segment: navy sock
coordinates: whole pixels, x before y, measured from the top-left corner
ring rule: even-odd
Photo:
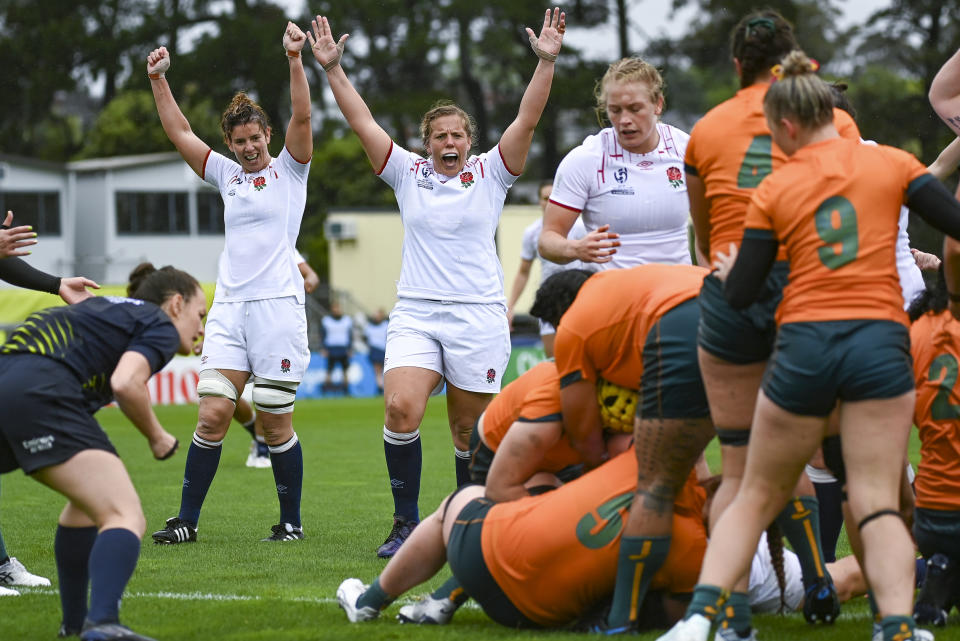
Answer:
[[[269,446],[273,472],[280,506],[280,523],[288,523],[296,527],[301,527],[301,516],[300,511],[303,477],[303,459],[302,448],[295,432],[289,441],[277,446]]]
[[[78,528],[58,525],[54,542],[54,549],[57,568],[62,614],[62,621],[68,629],[80,631],[87,614],[87,597],[89,581],[88,565],[92,548],[97,537],[97,528],[92,526]]]
[[[112,622],[117,621],[120,602],[123,592],[136,566],[140,549],[140,539],[131,531],[119,527],[99,533],[90,553],[89,567],[91,588],[90,607],[87,618],[94,623]]]
[[[267,445],[263,436],[255,436],[256,445],[257,451],[257,456],[269,457],[270,452],[269,450],[269,446]]]
[[[394,513],[409,521],[419,521],[418,503],[422,463],[422,448],[418,429],[410,433],[395,433],[384,427],[384,450],[395,506]]]
[[[457,488],[471,482],[470,468],[471,454],[469,450],[464,451],[455,447],[455,465]]]
[[[842,485],[839,481],[827,482],[815,482],[813,484],[819,504],[820,520],[820,535],[824,558],[825,562],[831,563],[836,561],[836,546],[843,524],[842,499]]]
[[[222,449],[222,441],[207,441],[194,433],[193,439],[188,451],[186,460],[179,517],[196,527],[198,523],[203,501],[217,471]]]

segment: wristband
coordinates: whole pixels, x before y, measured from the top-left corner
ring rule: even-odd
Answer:
[[[148,73],[148,78],[152,80],[157,80],[162,78],[166,78],[163,72],[159,72],[157,73]]]
[[[299,58],[300,56],[300,51],[296,51],[286,50],[286,56],[289,58]]]
[[[340,64],[341,59],[342,55],[324,65],[321,66],[325,72],[329,72],[332,69]]]

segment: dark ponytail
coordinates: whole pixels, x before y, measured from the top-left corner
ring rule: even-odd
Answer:
[[[741,88],[750,86],[759,79],[766,77],[772,67],[780,62],[783,57],[792,50],[799,49],[791,24],[778,12],[772,9],[765,9],[745,15],[732,31],[730,39],[731,54],[740,63],[740,84]]]
[[[200,286],[197,280],[189,274],[168,265],[158,269],[154,267],[152,263],[145,262],[136,266],[131,272],[128,279],[127,296],[160,305],[174,294],[181,294],[186,301],[193,297]]]
[[[932,286],[928,285],[926,289],[915,297],[909,306],[907,311],[910,320],[912,323],[929,311],[938,314],[946,310],[949,304],[945,280],[943,263],[938,270],[936,283]]]

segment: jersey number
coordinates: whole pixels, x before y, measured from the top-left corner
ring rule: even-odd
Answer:
[[[820,247],[818,251],[821,262],[829,269],[836,269],[856,259],[858,250],[858,230],[856,212],[851,202],[841,196],[833,196],[822,203],[815,214],[815,223],[818,234],[825,245]]]
[[[950,420],[960,418],[960,406],[950,403],[950,396],[958,377],[958,363],[955,357],[949,354],[941,354],[934,359],[929,369],[928,378],[932,382],[943,374],[943,378],[939,385],[938,391],[934,399],[931,410],[931,415],[934,420]]]
[[[737,188],[756,188],[765,177],[772,172],[772,138],[768,135],[755,136],[748,148],[738,174],[737,183]]]
[[[620,532],[623,526],[623,522],[620,511],[629,507],[634,497],[634,492],[629,492],[613,498],[598,506],[596,510],[586,514],[578,521],[576,528],[576,535],[580,543],[591,549],[600,549],[612,542]]]

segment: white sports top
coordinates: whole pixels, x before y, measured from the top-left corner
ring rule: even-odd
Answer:
[[[898,222],[898,234],[896,244],[896,260],[904,303],[905,310],[914,298],[925,289],[925,283],[920,270],[910,250],[910,243],[908,233],[909,209],[902,205]],[[861,139],[861,143],[875,146],[879,144],[874,141]]]
[[[215,299],[220,302],[234,302],[293,296],[301,303],[305,301],[304,282],[297,266],[294,251],[306,200],[306,184],[310,163],[297,162],[284,147],[278,157],[271,160],[266,168],[256,173],[245,173],[239,163],[211,150],[208,154],[201,173],[204,180],[218,188],[224,203],[225,243],[219,260]]]
[[[752,611],[763,613],[777,613],[780,608],[780,591],[767,543],[767,535],[765,531],[761,536],[759,543],[752,560],[749,579],[748,595]],[[799,607],[804,595],[800,565],[797,556],[791,551],[785,548],[783,552],[784,556],[785,592],[784,597],[788,613]]]
[[[689,207],[683,161],[689,134],[669,125],[658,123],[659,143],[656,149],[646,154],[636,154],[622,149],[613,128],[606,128],[588,137],[562,160],[557,171],[550,201],[565,208],[580,213],[587,230],[592,231],[605,224],[610,224],[610,230],[619,234],[620,246],[610,262],[598,264],[597,269],[627,268],[647,263],[691,264],[688,235]]]
[[[325,347],[350,347],[352,343],[352,334],[353,322],[350,316],[343,314],[340,318],[336,318],[331,315],[324,316],[321,322],[324,333],[323,343]]]
[[[538,241],[542,230],[543,222],[542,217],[526,227],[523,233],[520,256],[523,260],[530,261],[538,257],[541,269],[540,282],[541,284],[550,276],[561,271],[569,269],[593,269],[593,264],[587,265],[578,260],[571,261],[565,264],[559,264],[548,260],[538,253]],[[580,239],[587,235],[587,231],[582,221],[579,217],[575,222],[567,236],[570,239]]]
[[[505,165],[498,146],[486,153],[470,157],[459,175],[442,181],[432,167],[432,161],[393,144],[379,176],[394,189],[404,228],[401,271],[397,287],[397,297],[472,303],[505,303],[502,268],[496,251],[495,236],[507,191],[517,178]]]
[[[365,339],[369,347],[378,349],[385,350],[386,344],[388,323],[388,319],[385,319],[379,323],[368,321],[364,329]]]

